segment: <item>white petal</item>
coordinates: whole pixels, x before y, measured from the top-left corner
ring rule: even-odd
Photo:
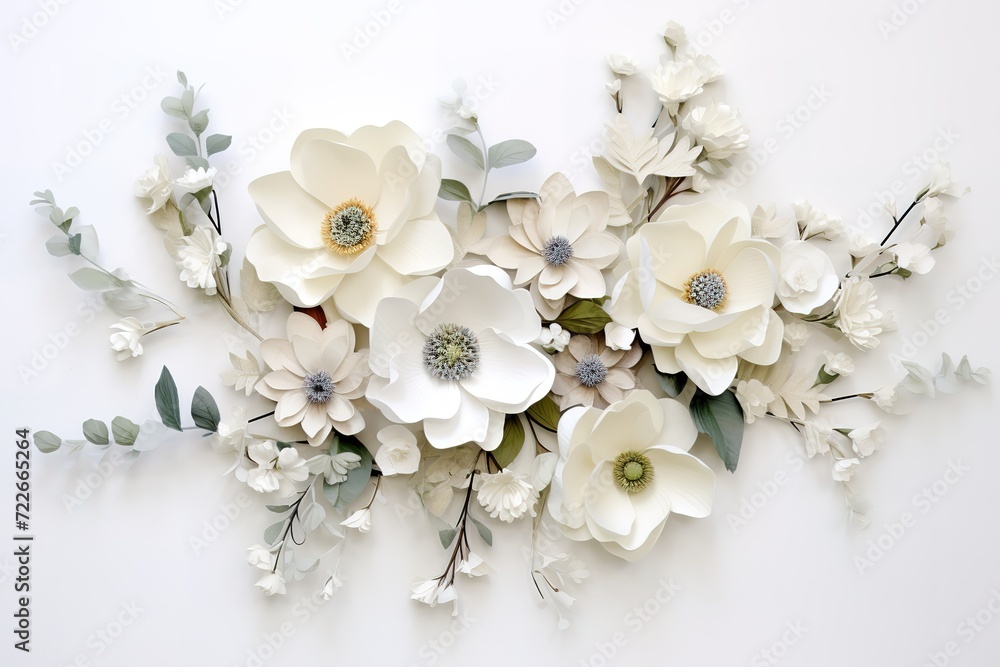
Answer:
[[[248,191],[263,218],[270,223],[270,228],[288,243],[303,248],[319,248],[323,246],[321,227],[329,207],[309,194],[298,185],[290,172],[286,171],[264,176],[256,179],[249,184]]]
[[[361,323],[370,328],[374,320],[375,310],[380,300],[394,293],[409,280],[397,272],[376,256],[363,271],[344,276],[341,283],[332,295],[334,303],[342,316],[349,321]]]
[[[383,403],[401,420],[408,423],[414,423],[426,418],[448,418],[454,416],[461,403],[461,391],[458,383],[446,380],[440,380],[431,376],[426,369],[419,351],[410,351],[393,356],[390,364],[390,383],[379,389],[370,386],[368,397],[373,403]]]
[[[775,280],[770,263],[763,253],[753,248],[746,248],[736,256],[722,272],[726,285],[727,296],[723,312],[727,313],[747,310],[754,307],[763,305],[770,306],[774,301]]]
[[[378,180],[375,164],[369,156],[356,148],[322,139],[315,139],[304,143],[301,147],[299,168],[292,164],[295,180],[309,193],[331,209],[352,198],[357,198],[370,205],[376,202],[378,195]]]
[[[493,409],[513,413],[519,412],[529,407],[526,403],[538,390],[539,385],[546,384],[550,388],[556,371],[546,356],[530,347],[517,345],[501,338],[493,329],[487,329],[479,334],[480,358],[477,370],[469,377],[460,381],[465,390],[483,401]]]
[[[590,479],[589,493],[587,493],[585,505],[588,515],[588,523],[592,520],[605,531],[620,536],[628,535],[636,518],[636,514],[628,494],[615,483],[612,477],[612,462],[605,462],[596,468]]]
[[[414,323],[417,312],[417,305],[408,299],[389,297],[379,301],[374,317],[371,333],[369,362],[373,371],[384,377],[389,377],[389,364],[392,356],[405,352],[421,351],[426,338],[416,327]]]
[[[764,341],[739,353],[740,357],[751,363],[762,365],[769,365],[775,363],[780,355],[784,331],[784,324],[777,314],[769,310],[769,316]]]
[[[461,394],[461,404],[454,416],[447,419],[424,419],[424,431],[429,443],[433,446],[440,449],[455,447],[471,441],[482,441],[486,439],[489,426],[489,411],[483,403],[463,390]]]
[[[689,339],[685,339],[675,350],[676,360],[681,368],[696,385],[708,393],[714,395],[719,395],[729,387],[735,377],[738,363],[735,355],[719,359],[709,359],[699,354]]]
[[[454,256],[454,245],[450,234],[442,222],[435,218],[422,220],[408,220],[400,225],[400,229],[392,241],[379,247],[377,255],[397,272],[403,275],[414,275],[435,273],[449,264]]]
[[[698,459],[683,451],[670,448],[662,449],[657,447],[646,450],[642,453],[649,457],[654,469],[653,487],[661,488],[670,501],[670,511],[688,516],[700,518],[710,515],[715,485],[715,473],[705,464]]]

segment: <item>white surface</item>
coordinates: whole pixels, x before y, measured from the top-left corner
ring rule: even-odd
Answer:
[[[227,157],[243,167],[222,194],[227,237],[240,249],[258,219],[244,188],[251,177],[284,168],[296,132],[314,124],[344,129],[401,118],[427,135],[443,125],[436,99],[456,76],[497,83],[480,108],[488,139],[528,138],[540,153],[526,168],[505,170],[495,186],[531,190],[554,170],[566,171],[580,188],[596,185],[583,160],[610,114],[603,55],[623,49],[649,65],[661,50],[656,32],[670,17],[687,24],[726,68],[726,97],[741,109],[758,151],[771,136],[779,146],[739,194],[749,205],[807,198],[851,221],[896,179],[907,197],[923,185],[910,160],[950,130],[956,137],[943,154],[974,193],[949,209],[960,230],[929,277],[913,279],[905,293],[886,283],[883,298],[900,308],[901,327],[869,361],[871,383],[893,371],[887,359],[941,309],[949,320],[914,356],[930,364],[942,350],[1000,369],[995,330],[996,280],[959,309],[953,289],[970,281],[1000,245],[994,202],[998,141],[995,91],[997,5],[985,2],[735,0],[700,3],[507,0],[501,3],[400,0],[398,15],[349,63],[340,48],[387,3],[243,2],[221,17],[213,0],[145,2],[69,2],[16,52],[7,39],[0,60],[5,84],[1,255],[6,298],[2,395],[6,472],[15,427],[45,428],[72,437],[85,417],[144,416],[153,411],[151,389],[161,365],[169,364],[185,396],[204,383],[227,408],[238,402],[216,379],[226,362],[222,315],[206,308],[186,332],[165,332],[139,361],[118,365],[106,348],[111,312],[94,313],[64,274],[71,262],[45,254],[49,227],[26,206],[33,189],[50,187],[100,230],[104,258],[194,309],[129,190],[173,126],[157,107],[178,67],[206,87],[213,128],[236,137]],[[179,438],[144,458],[127,474],[118,469],[71,513],[60,499],[88,480],[89,459],[34,457],[33,653],[28,657],[11,649],[12,560],[0,555],[0,662],[6,665],[240,665],[287,621],[294,632],[266,664],[550,664],[767,665],[760,651],[783,639],[789,622],[808,629],[780,661],[784,665],[922,665],[953,640],[960,653],[936,664],[983,666],[1000,653],[1000,618],[976,632],[959,628],[1000,590],[995,391],[971,390],[924,405],[910,417],[888,419],[892,437],[857,484],[874,505],[874,525],[864,533],[845,526],[843,500],[824,463],[798,464],[792,429],[752,428],[736,477],[721,471],[715,513],[709,520],[673,520],[651,557],[635,565],[619,562],[591,544],[575,548],[595,576],[578,589],[572,628],[559,633],[552,611],[538,608],[520,550],[527,541],[528,525],[498,528],[490,558],[500,574],[462,587],[469,628],[456,638],[446,611],[426,609],[406,599],[412,578],[436,574],[446,558],[424,519],[400,519],[401,488],[376,508],[374,532],[351,540],[341,569],[348,583],[332,602],[312,613],[299,601],[322,585],[323,576],[290,587],[286,598],[265,599],[251,586],[256,576],[243,557],[271,517],[260,507],[245,508],[200,555],[188,543],[247,489],[219,477],[229,463],[196,438]],[[61,182],[51,166],[107,117],[114,130]],[[860,574],[854,560],[908,511],[917,518],[875,566]],[[725,518],[783,470],[788,478],[747,525],[734,533]],[[70,324],[79,329],[38,376],[23,383],[16,371]],[[969,470],[924,514],[914,498],[959,460]],[[3,33],[17,32],[41,6],[33,0],[11,0],[2,9]],[[135,602],[144,611],[100,654],[96,631],[113,627],[123,605]],[[781,119],[803,107],[818,88],[831,95],[792,133]],[[138,97],[148,67],[167,75],[131,110],[121,96]],[[903,4],[914,14],[886,38],[877,26]],[[666,606],[651,602],[663,578],[682,588]],[[841,406],[845,423],[878,418],[863,406]],[[0,497],[12,505],[13,474],[2,473]],[[268,135],[276,111],[293,116],[287,128]],[[600,656],[618,632],[625,641],[608,661]],[[254,134],[270,142],[259,151],[243,143]],[[642,621],[633,610],[647,604],[659,612]],[[862,375],[846,386],[873,389]],[[569,14],[553,27],[549,11]],[[0,526],[4,546],[14,529]]]

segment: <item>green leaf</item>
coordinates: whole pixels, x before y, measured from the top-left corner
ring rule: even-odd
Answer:
[[[670,398],[676,398],[683,390],[687,383],[688,379],[685,373],[681,372],[673,374],[663,373],[655,369],[661,387]]]
[[[33,434],[33,439],[36,446],[42,453],[51,453],[57,451],[60,447],[62,443],[62,439],[50,432],[42,430],[38,431]]]
[[[459,157],[464,161],[481,170],[485,170],[484,159],[481,149],[464,137],[453,134],[449,134],[446,139],[447,146]]]
[[[267,527],[264,532],[264,540],[267,545],[273,546],[278,540],[285,522],[284,519]]]
[[[514,139],[501,142],[489,148],[489,164],[490,168],[501,168],[522,163],[527,161],[534,157],[537,151],[533,145],[526,141]]]
[[[729,471],[734,472],[738,464],[745,424],[743,411],[735,395],[730,389],[717,396],[709,395],[699,389],[693,397],[689,408],[693,419],[699,431],[708,435],[712,440],[720,457]]]
[[[103,421],[91,419],[84,422],[82,428],[84,437],[90,442],[96,445],[106,445],[110,444],[108,427]]]
[[[45,244],[47,251],[52,255],[58,257],[74,254],[69,245],[68,238],[62,234],[58,234],[51,237]]]
[[[188,88],[182,93],[181,100],[181,105],[186,117],[190,117],[193,113],[194,95],[193,90]]]
[[[454,540],[457,534],[457,530],[454,528],[448,528],[439,531],[439,538],[444,549],[447,549]]]
[[[81,255],[81,249],[82,235],[78,233],[67,237],[67,241],[68,247],[71,253],[75,255]]]
[[[507,415],[505,419],[501,443],[493,452],[494,457],[501,468],[507,468],[514,460],[521,450],[525,441],[525,433],[523,425],[518,415]]]
[[[231,145],[232,137],[228,135],[218,134],[211,134],[206,139],[206,155],[210,156],[225,150]]]
[[[85,267],[76,271],[69,275],[70,279],[80,288],[89,291],[95,291],[102,292],[122,287],[126,285],[124,281],[109,273],[95,268]]]
[[[291,509],[291,505],[265,505],[266,509],[272,512],[281,514],[285,513]]]
[[[197,156],[197,149],[193,139],[187,135],[179,133],[172,133],[166,136],[166,142],[175,155],[183,157],[186,156]]]
[[[190,118],[188,122],[189,126],[196,136],[200,136],[205,130],[209,124],[208,109],[204,109]]]
[[[896,267],[893,271],[894,274],[898,275],[904,279],[904,280],[910,278],[913,274],[911,270],[905,269],[901,267]]]
[[[497,203],[499,203],[514,199],[536,199],[540,196],[536,193],[527,191],[513,191],[515,192],[504,193],[497,196],[488,203],[487,206]]]
[[[199,386],[195,392],[192,401],[191,412],[193,420],[198,427],[214,433],[218,430],[218,426],[220,419],[220,413],[216,402],[209,392],[203,387]]]
[[[831,383],[840,377],[840,374],[831,374],[826,372],[825,367],[821,367],[818,373],[814,386],[822,385],[826,385]]]
[[[155,387],[154,393],[156,408],[164,425],[177,431],[181,431],[179,402],[177,388],[169,371],[165,365],[161,370],[161,375]]]
[[[492,533],[488,527],[470,515],[469,518],[475,526],[480,536],[486,544],[492,547],[493,545],[493,538]]]
[[[191,168],[196,169],[209,169],[209,163],[205,158],[197,156],[190,156],[185,158],[186,162]]]
[[[451,179],[442,179],[438,195],[439,198],[451,201],[465,201],[473,203],[471,195],[467,187],[459,181]]]
[[[530,419],[543,428],[552,432],[557,432],[558,428],[558,424],[561,414],[558,404],[548,395],[547,395],[527,409],[526,414]]]
[[[610,315],[597,304],[591,301],[579,301],[566,308],[555,321],[563,327],[573,333],[584,334],[593,334],[602,331],[607,324],[612,321]]]
[[[64,217],[64,222],[71,221],[80,215],[80,210],[76,207],[71,207],[65,210]]]
[[[119,416],[112,419],[112,434],[116,443],[122,446],[129,446],[133,445],[140,432],[140,426],[126,418]]]
[[[188,85],[188,81],[186,76],[183,71],[177,70],[177,79],[181,86],[187,89]]]
[[[322,490],[327,500],[332,506],[336,507],[339,499],[340,483],[330,485],[324,478]]]
[[[169,96],[163,99],[160,105],[162,110],[168,115],[178,118],[187,119],[187,114],[184,109],[181,99]]]
[[[372,469],[372,457],[367,448],[355,438],[351,437],[339,436],[336,445],[338,454],[346,451],[354,453],[361,457],[360,466],[348,471],[346,480],[340,483],[338,497],[334,505],[335,510],[342,511],[362,493],[369,481]]]

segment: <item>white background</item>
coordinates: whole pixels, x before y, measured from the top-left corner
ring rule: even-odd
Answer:
[[[599,146],[602,123],[611,116],[604,54],[623,49],[650,66],[662,50],[657,33],[669,18],[684,22],[726,69],[725,97],[740,108],[757,150],[772,136],[778,145],[737,195],[750,205],[808,198],[854,223],[880,192],[900,180],[903,202],[924,184],[913,156],[947,160],[974,192],[950,209],[959,235],[938,254],[938,268],[901,286],[882,278],[882,299],[900,314],[900,330],[862,360],[867,369],[840,388],[867,391],[897,372],[887,355],[904,352],[931,365],[942,350],[1000,369],[995,333],[998,286],[974,277],[1000,243],[994,199],[997,188],[997,4],[970,0],[899,3],[887,0],[654,2],[402,0],[386,26],[349,59],[343,49],[386,3],[232,0],[233,7],[209,0],[68,2],[33,32],[43,2],[11,0],[2,9],[0,59],[4,83],[0,258],[5,296],[2,414],[6,459],[0,466],[0,542],[13,533],[13,431],[25,426],[75,437],[84,418],[151,417],[153,384],[163,364],[171,366],[183,397],[204,383],[227,411],[240,400],[217,380],[227,363],[224,316],[191,301],[129,189],[176,122],[162,114],[157,101],[177,89],[171,73],[179,68],[205,87],[213,129],[235,136],[227,157],[241,167],[221,193],[227,236],[239,250],[258,220],[244,187],[252,177],[286,168],[288,151],[298,131],[315,125],[344,129],[401,118],[426,136],[444,127],[437,99],[457,76],[494,83],[479,109],[488,139],[525,138],[540,148],[535,161],[497,177],[496,191],[537,188],[547,174],[561,169],[582,189],[597,183],[582,159]],[[427,609],[407,599],[412,579],[436,575],[447,558],[423,517],[400,518],[401,484],[376,506],[374,531],[349,542],[342,567],[346,587],[314,614],[297,605],[322,585],[323,575],[292,585],[285,598],[264,599],[244,555],[272,518],[254,504],[197,555],[188,543],[247,490],[220,476],[229,463],[196,437],[175,438],[125,472],[119,467],[71,512],[62,500],[86,485],[96,458],[34,456],[32,601],[33,653],[12,650],[13,564],[7,545],[0,550],[0,661],[5,665],[243,665],[286,620],[294,632],[266,664],[548,664],[766,665],[760,651],[782,641],[788,623],[807,629],[779,662],[786,665],[923,665],[954,640],[959,654],[936,660],[967,667],[991,664],[1000,653],[1000,618],[969,634],[959,626],[1000,592],[997,556],[1000,503],[995,392],[987,387],[924,403],[908,417],[885,419],[892,436],[857,482],[874,507],[872,527],[860,532],[846,524],[844,502],[824,460],[799,464],[792,429],[753,426],[736,477],[720,471],[715,515],[705,520],[672,520],[655,551],[641,564],[620,563],[592,544],[574,547],[594,576],[577,589],[571,629],[559,632],[551,609],[539,608],[520,550],[527,543],[528,525],[497,528],[489,558],[500,574],[462,587],[465,632],[456,637],[446,609]],[[73,262],[44,252],[51,227],[26,206],[33,190],[48,187],[99,229],[103,257],[196,313],[195,322],[158,335],[141,359],[118,365],[106,345],[111,312],[92,313],[84,294],[63,275]],[[782,471],[787,477],[747,525],[734,530],[726,518]],[[53,168],[106,117],[113,130],[67,175]],[[958,463],[968,469],[926,513],[913,499]],[[109,646],[96,639],[131,603],[143,610]],[[838,405],[834,419],[852,425],[880,418],[864,405]],[[862,574],[854,561],[880,539],[892,548]],[[38,374],[23,380],[17,368],[61,343]],[[663,579],[682,587],[668,604],[649,603]],[[908,511],[916,520],[897,540],[882,535]],[[919,333],[938,310],[948,319],[931,338]],[[277,133],[265,132],[277,112],[293,119]],[[959,285],[982,289],[970,302],[954,298]],[[657,613],[640,622],[632,609],[646,605]],[[166,73],[162,80],[144,79],[149,68]],[[33,35],[15,47],[8,34]],[[799,113],[798,128],[781,119]]]

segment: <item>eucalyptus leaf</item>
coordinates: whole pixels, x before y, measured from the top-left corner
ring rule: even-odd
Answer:
[[[197,148],[192,138],[187,135],[175,132],[167,135],[166,142],[175,155],[183,157],[188,156],[197,156]]]
[[[324,478],[322,487],[323,495],[332,506],[336,507],[339,499],[340,483],[330,485]]]
[[[688,379],[685,373],[681,372],[672,374],[668,373],[662,373],[654,368],[660,385],[666,394],[671,398],[676,398],[683,390],[687,383]]]
[[[552,432],[557,432],[558,428],[558,423],[561,415],[559,407],[549,395],[547,395],[528,408],[526,413],[527,417],[540,426],[545,429]]]
[[[457,180],[449,179],[442,179],[438,195],[439,198],[451,201],[466,201],[473,204],[471,195],[466,185]]]
[[[129,446],[133,445],[140,431],[139,425],[124,417],[119,416],[112,419],[112,434],[116,443],[122,446]]]
[[[216,134],[211,134],[206,139],[206,155],[210,156],[225,150],[231,145],[232,137],[228,135]]]
[[[76,207],[70,207],[64,212],[63,221],[66,222],[71,221],[80,215],[80,210]]]
[[[693,420],[699,431],[709,436],[712,440],[720,457],[729,471],[734,472],[737,468],[745,426],[744,413],[734,393],[730,389],[717,396],[710,395],[699,389],[692,398],[689,408]]]
[[[57,451],[62,444],[61,438],[48,431],[42,430],[34,433],[33,438],[36,447],[43,453],[51,453]]]
[[[208,109],[205,109],[200,111],[189,119],[188,124],[191,130],[199,137],[205,130],[209,124]]]
[[[181,86],[187,89],[188,85],[188,81],[186,76],[183,71],[179,70],[177,72],[177,79]]]
[[[439,531],[439,538],[444,549],[447,549],[452,544],[457,534],[457,530],[454,528],[448,528]]]
[[[501,168],[518,164],[525,162],[534,157],[537,151],[533,145],[526,141],[514,139],[501,142],[489,148],[489,164],[490,168]]]
[[[449,134],[446,139],[447,146],[459,157],[464,161],[481,170],[485,170],[484,157],[480,148],[464,137],[453,134]]]
[[[71,253],[75,255],[81,255],[81,246],[82,238],[81,234],[77,233],[68,237],[67,238],[68,247]]]
[[[310,532],[319,527],[326,518],[326,511],[323,506],[315,502],[311,502],[300,514],[300,521],[305,531]]]
[[[101,420],[91,419],[84,422],[82,429],[84,437],[93,444],[98,445],[107,445],[110,443],[109,436],[109,431],[107,425]]]
[[[266,509],[272,512],[282,514],[287,512],[291,509],[291,505],[265,505]]]
[[[79,288],[89,291],[96,291],[101,292],[123,287],[126,283],[115,276],[102,270],[89,267],[84,267],[68,275],[70,278]]]
[[[58,257],[74,254],[70,247],[68,237],[62,234],[56,234],[49,239],[45,245],[48,252],[52,255]]]
[[[267,527],[264,532],[264,542],[270,546],[273,546],[278,540],[285,522],[284,519]]]
[[[184,109],[181,99],[169,96],[163,99],[160,105],[162,110],[167,114],[176,118],[187,119],[188,116]]]
[[[193,113],[194,93],[189,87],[182,93],[181,100],[181,105],[186,117],[190,117]]]
[[[554,321],[572,333],[583,334],[594,334],[602,331],[611,320],[610,315],[597,304],[591,301],[580,301],[568,307]]]
[[[217,431],[220,420],[220,412],[216,402],[209,392],[204,387],[200,386],[196,389],[193,397],[191,409],[192,418],[198,427],[213,433]]]
[[[519,415],[507,415],[505,419],[502,438],[500,443],[497,448],[493,451],[493,455],[499,465],[503,468],[507,468],[514,460],[520,452],[525,442],[525,434],[524,427],[520,419]]]
[[[360,495],[367,485],[371,475],[373,461],[369,450],[355,438],[351,437],[339,436],[337,444],[337,454],[347,451],[357,454],[361,459],[359,466],[348,471],[346,480],[340,483],[338,497],[333,507],[342,512]]]
[[[182,430],[180,422],[181,418],[177,388],[169,370],[164,365],[159,379],[155,386],[154,394],[156,407],[163,424],[168,427],[178,431]]]
[[[493,546],[493,538],[491,530],[487,526],[470,515],[469,518],[473,523],[484,542],[491,547]]]
[[[203,169],[207,170],[209,167],[209,163],[205,158],[197,156],[190,156],[185,158],[187,164],[193,169]]]

